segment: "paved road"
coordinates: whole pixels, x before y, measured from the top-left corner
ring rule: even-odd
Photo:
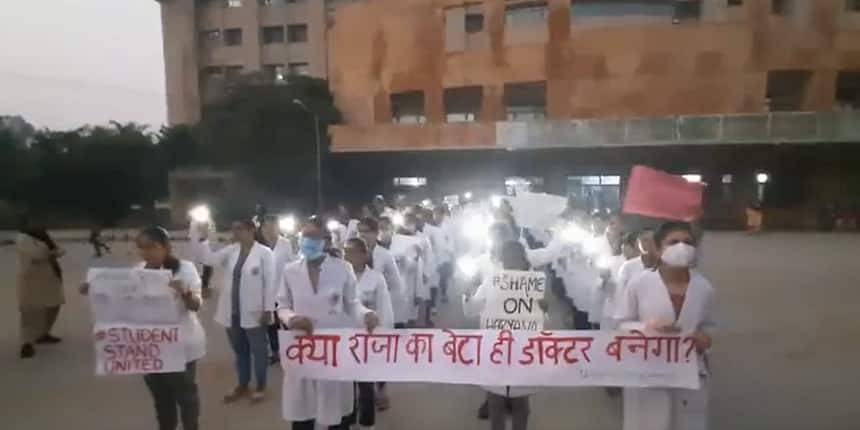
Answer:
[[[860,263],[860,235],[777,234],[752,237],[730,233],[712,233],[705,239],[705,271],[718,290],[718,312],[723,325],[715,340],[711,422],[713,429],[798,429],[860,429],[860,370],[856,369],[860,358]],[[63,262],[67,274],[68,304],[63,310],[56,333],[66,340],[60,345],[41,348],[35,360],[22,361],[17,358],[17,317],[14,288],[15,259],[11,247],[0,247],[0,379],[4,388],[0,394],[0,428],[7,430],[37,430],[53,428],[107,430],[145,430],[154,428],[150,398],[140,377],[94,378],[87,304],[71,290],[82,280],[85,268],[94,262],[84,244],[67,244],[70,254]],[[280,370],[272,372],[268,402],[257,406],[220,404],[220,396],[234,384],[231,357],[223,331],[211,321],[212,305],[203,313],[209,341],[208,354],[198,369],[203,402],[203,430],[248,430],[290,428],[279,418]],[[475,410],[484,394],[477,387],[419,384],[394,384],[391,389],[395,408],[381,416],[378,430],[486,429],[488,425],[475,419]],[[545,430],[620,430],[620,406],[597,389],[551,389],[533,396],[531,428]],[[441,322],[450,327],[471,327],[453,304],[441,312]],[[127,245],[116,244],[119,255],[96,262],[102,265],[121,265],[133,258]]]

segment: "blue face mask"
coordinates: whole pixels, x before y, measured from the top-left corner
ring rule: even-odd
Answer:
[[[324,255],[324,249],[325,243],[323,239],[318,239],[303,237],[300,242],[300,251],[303,256],[308,260],[316,260]]]

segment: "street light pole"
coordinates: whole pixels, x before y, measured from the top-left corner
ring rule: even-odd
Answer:
[[[316,152],[316,170],[317,212],[320,216],[322,213],[324,204],[323,199],[321,160],[321,142],[319,116],[308,108],[300,99],[293,99],[292,102],[308,113],[313,117],[314,121]]]

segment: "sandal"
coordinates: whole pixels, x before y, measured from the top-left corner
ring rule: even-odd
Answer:
[[[265,399],[265,391],[259,390],[252,392],[250,397],[251,399],[251,403],[253,404],[257,404],[263,402]]]
[[[248,389],[245,387],[237,387],[223,396],[223,401],[226,405],[234,402],[244,397],[248,394]]]

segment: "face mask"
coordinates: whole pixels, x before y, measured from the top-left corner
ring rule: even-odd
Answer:
[[[306,259],[311,260],[316,260],[324,255],[324,249],[325,243],[323,239],[318,239],[303,237],[300,242],[300,252]]]
[[[678,243],[665,248],[662,253],[661,259],[666,265],[674,267],[681,267],[685,268],[691,266],[695,259],[696,253],[696,249],[694,246],[684,243]]]

